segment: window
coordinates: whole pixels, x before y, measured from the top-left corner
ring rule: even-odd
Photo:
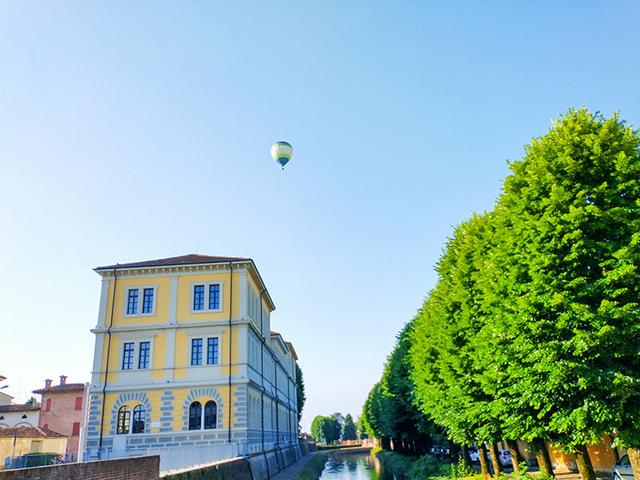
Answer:
[[[128,370],[133,368],[134,348],[134,343],[130,342],[124,344],[123,355],[122,370]]]
[[[198,312],[211,311],[218,311],[221,309],[222,293],[222,284],[218,282],[219,283],[201,284],[193,285],[192,306],[192,311]]]
[[[72,432],[71,436],[79,436],[80,430],[80,422],[75,422],[73,423]]]
[[[217,406],[215,402],[211,400],[211,401],[206,402],[204,412],[204,429],[212,429],[216,428],[217,424]]]
[[[48,398],[45,403],[45,411],[47,411],[47,412],[51,410],[51,402],[52,404],[51,398]]]
[[[138,289],[128,289],[127,311],[127,315],[133,315],[137,314],[138,302]]]
[[[138,287],[128,288],[126,291],[126,305],[125,314],[130,316],[145,315],[153,315],[155,310],[155,300],[156,286],[145,286],[143,287]]]
[[[218,364],[219,345],[218,342],[219,342],[218,337],[207,338],[207,364],[209,365]]]
[[[124,405],[118,410],[117,421],[117,434],[129,434],[129,426],[130,422],[131,410],[128,406]]]
[[[202,365],[202,355],[203,341],[200,337],[192,340],[191,351],[191,365]]]
[[[209,310],[218,310],[220,307],[220,284],[209,284]]]
[[[202,407],[200,402],[196,401],[190,404],[189,411],[189,430],[199,430],[201,427],[201,423]]]
[[[80,410],[82,409],[82,405],[83,397],[76,397],[75,400],[75,410]]]
[[[144,433],[145,427],[145,415],[146,411],[143,405],[137,405],[133,411],[133,420],[132,433]]]
[[[139,356],[138,369],[145,369],[149,368],[150,364],[150,341],[139,342]]]
[[[199,311],[204,310],[204,295],[205,291],[204,289],[204,285],[195,285],[193,295],[193,311]]]
[[[148,314],[153,312],[153,306],[154,288],[143,288],[143,299],[142,314]]]

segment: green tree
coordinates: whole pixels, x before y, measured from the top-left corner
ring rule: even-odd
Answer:
[[[325,437],[328,443],[332,443],[337,442],[340,438],[342,430],[342,426],[339,418],[334,414],[328,417],[325,426]]]
[[[508,382],[496,393],[505,405],[516,406],[514,430],[532,430],[526,423],[534,418],[533,430],[545,429],[550,436],[567,450],[576,453],[581,476],[585,479],[595,478],[586,449],[586,444],[598,441],[602,433],[619,432],[619,440],[628,447],[638,447],[637,435],[640,399],[640,359],[636,353],[640,335],[639,277],[640,185],[640,156],[638,135],[615,115],[609,119],[582,109],[569,112],[557,121],[546,135],[533,140],[522,161],[513,163],[497,208],[500,219],[500,248],[496,250],[497,272],[511,284],[493,289],[500,293],[495,303],[494,332],[502,332],[504,342],[499,349],[508,359]]]
[[[341,432],[341,426],[337,419],[333,416],[321,416],[319,415],[314,418],[311,425],[311,434],[316,442],[321,443],[330,444],[339,440]]]
[[[485,443],[489,446],[496,474],[499,470],[494,441],[524,439],[534,445],[544,474],[553,475],[545,442],[551,441],[576,454],[582,479],[595,479],[586,446],[606,434],[614,434],[619,444],[628,449],[635,474],[640,479],[640,360],[637,354],[640,331],[640,138],[616,115],[608,119],[583,109],[564,114],[546,135],[533,140],[522,161],[511,163],[512,174],[505,180],[504,191],[493,211],[473,217],[456,228],[437,265],[438,280],[415,319],[400,335],[379,382],[372,389],[364,405],[361,420],[368,433],[381,439],[383,447],[407,440],[409,417],[418,425],[428,425],[412,412],[413,404],[460,445],[478,444],[483,474],[487,474]]]
[[[297,407],[298,423],[300,422],[304,405],[306,401],[305,387],[304,383],[303,374],[301,369],[297,362],[295,363],[296,379]]]
[[[411,373],[415,388],[415,397],[423,412],[444,428],[447,434],[456,444],[467,446],[476,443],[481,451],[480,457],[482,473],[488,476],[488,467],[486,463],[485,442],[490,446],[502,437],[501,424],[502,420],[494,415],[491,406],[492,397],[485,392],[479,379],[484,367],[479,361],[478,353],[482,348],[479,334],[491,320],[491,316],[481,309],[481,290],[479,286],[485,267],[487,252],[491,249],[494,230],[493,220],[489,214],[474,216],[457,227],[437,265],[438,283],[426,300],[416,319],[412,334],[411,359],[413,366]],[[494,468],[499,473],[500,465],[492,447]]]
[[[356,428],[351,415],[347,414],[345,417],[342,432],[342,440],[356,440],[357,438],[356,432]]]
[[[414,394],[415,386],[411,378],[412,366],[409,351],[411,344],[411,334],[414,324],[413,320],[406,324],[399,334],[394,348],[385,365],[381,382],[381,386],[387,399],[385,407],[382,412],[382,419],[385,429],[392,439],[393,449],[406,454],[416,454],[427,453],[432,445],[433,423],[416,407]]]
[[[389,399],[384,391],[380,382],[374,385],[370,392],[363,408],[363,412],[362,416],[368,435],[372,437],[380,439],[382,448],[386,449],[390,449],[390,443],[391,433],[385,422],[384,411],[389,407]]]
[[[327,443],[325,435],[325,429],[326,429],[325,425],[327,421],[327,417],[319,415],[313,418],[311,425],[311,435],[317,443]]]
[[[355,423],[358,439],[363,440],[368,438],[368,436],[365,424],[364,416],[361,414],[357,419]]]

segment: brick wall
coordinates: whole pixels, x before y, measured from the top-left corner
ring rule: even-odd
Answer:
[[[132,458],[67,464],[52,466],[0,471],[0,480],[66,480],[70,479],[85,480],[158,480],[160,456],[145,456]]]
[[[186,471],[185,472],[164,476],[162,480],[224,480],[228,479],[239,480],[253,480],[250,463],[247,458],[240,458],[218,463],[218,464]]]

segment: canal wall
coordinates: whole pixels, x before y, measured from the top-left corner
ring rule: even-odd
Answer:
[[[226,480],[230,479],[245,480],[267,480],[292,464],[302,457],[303,452],[307,453],[306,443],[301,442],[292,446],[278,448],[271,450],[229,460],[218,462],[214,464],[183,470],[162,476],[162,480]]]
[[[371,451],[372,447],[370,446],[359,446],[361,447],[356,447],[344,448],[332,450],[329,449],[324,451],[329,452],[333,455],[341,455],[341,454],[345,455],[357,453],[367,453]]]
[[[0,480],[65,480],[71,478],[79,480],[156,480],[160,478],[166,480],[268,480],[294,463],[310,451],[306,442],[300,442],[291,446],[283,447],[245,457],[240,457],[160,475],[160,456],[147,456],[69,464],[0,471]]]

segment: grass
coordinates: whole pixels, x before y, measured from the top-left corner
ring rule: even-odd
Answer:
[[[296,480],[317,480],[321,475],[325,465],[328,458],[329,453],[325,451],[318,451],[304,466],[300,472],[296,475]]]

